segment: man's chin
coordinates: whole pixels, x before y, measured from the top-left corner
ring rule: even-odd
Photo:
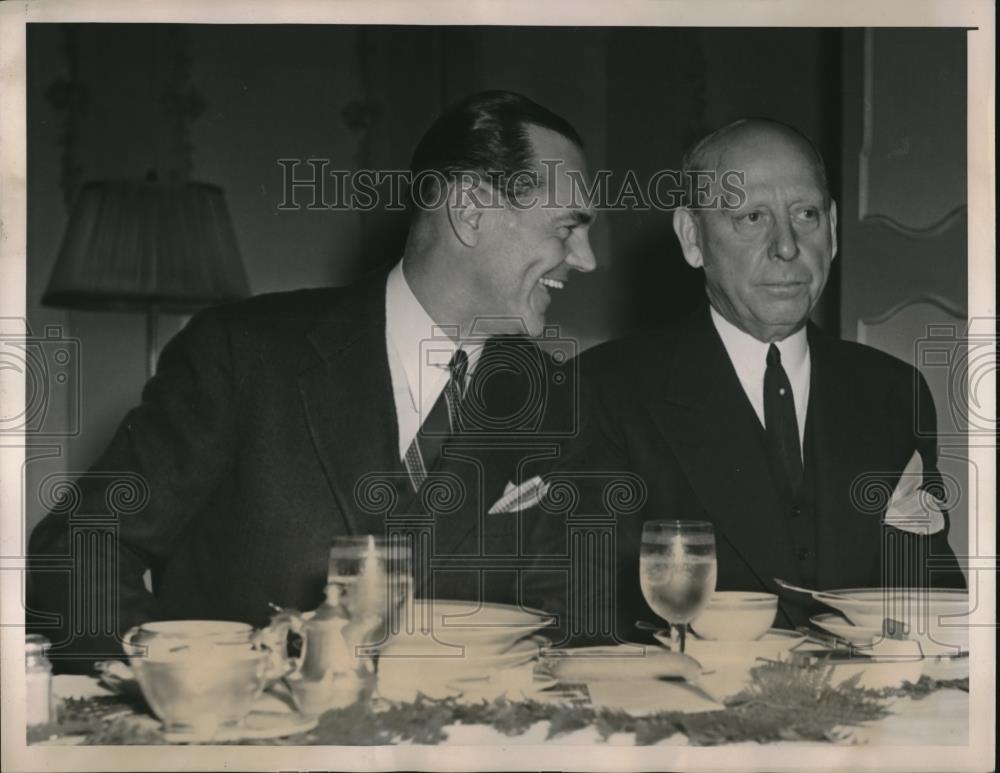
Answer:
[[[521,332],[523,334],[533,338],[541,336],[545,326],[545,321],[544,316],[540,318],[533,318],[525,320]]]
[[[488,336],[517,335],[535,337],[540,336],[544,326],[544,317],[539,318],[535,315],[519,316],[508,315],[500,317],[482,317],[477,319],[473,333],[478,336]]]
[[[755,316],[762,324],[778,327],[790,327],[801,326],[808,317],[812,307],[811,300],[808,295],[804,294],[780,298],[771,297],[764,303],[760,304],[759,311]]]
[[[808,321],[809,305],[800,308],[789,309],[787,313],[773,313],[775,309],[770,309],[770,313],[756,315],[746,331],[759,340],[766,341],[782,340],[802,328]]]

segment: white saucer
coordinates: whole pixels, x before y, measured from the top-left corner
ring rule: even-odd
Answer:
[[[839,638],[857,646],[866,647],[871,646],[874,641],[881,636],[881,632],[875,628],[857,626],[853,625],[838,614],[827,613],[811,617],[810,622],[815,626],[835,635]]]
[[[194,732],[164,732],[164,736],[169,743],[209,743],[228,742],[251,739],[263,739],[283,737],[311,730],[318,722],[318,716],[305,716],[296,712],[272,712],[255,710],[248,715],[240,726],[218,729],[210,737]]]
[[[474,702],[504,697],[513,700],[525,699],[554,685],[557,681],[551,675],[535,672],[535,662],[528,662],[516,667],[485,673],[432,673],[425,671],[397,671],[387,675],[380,672],[377,690],[380,697],[393,703],[412,703],[420,694],[437,701],[447,698],[460,698]]]
[[[606,681],[618,681],[632,679],[681,678],[689,680],[697,679],[701,669],[699,663],[691,657],[666,651],[658,647],[633,644],[614,646],[598,646],[549,651],[543,659],[543,664],[560,682],[567,683]]]
[[[756,659],[761,658],[778,659],[803,642],[806,638],[805,634],[781,629],[771,629],[759,639],[746,641],[700,639],[695,636],[687,636],[685,652],[692,657],[699,659],[706,657],[721,657],[741,659]],[[653,635],[663,644],[669,648],[672,644],[667,633],[658,633]]]
[[[882,631],[874,627],[853,625],[838,614],[823,614],[811,618],[810,622],[822,629],[861,648],[870,648],[882,640]],[[960,657],[968,654],[968,650],[952,644],[942,643],[934,640],[930,635],[925,634],[910,637],[919,642],[924,657]]]

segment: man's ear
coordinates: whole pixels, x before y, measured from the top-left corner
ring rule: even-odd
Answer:
[[[683,252],[686,262],[694,268],[701,268],[704,264],[703,255],[699,243],[700,233],[696,215],[685,207],[678,207],[673,213],[673,227]]]
[[[838,251],[837,232],[837,225],[838,223],[836,202],[831,199],[829,217],[832,249],[831,260],[836,257]]]
[[[480,197],[476,195],[476,191],[453,184],[449,186],[446,205],[450,225],[457,238],[467,247],[475,247],[482,236],[484,210]]]

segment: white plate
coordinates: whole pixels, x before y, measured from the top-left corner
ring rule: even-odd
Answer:
[[[506,696],[509,700],[523,700],[555,684],[555,680],[551,675],[535,672],[536,662],[528,662],[514,667],[484,673],[460,672],[444,670],[412,669],[408,670],[396,668],[384,671],[380,668],[377,686],[378,695],[386,700],[399,703],[414,702],[420,694],[436,700],[447,698],[463,698],[472,702]]]
[[[813,595],[817,600],[840,611],[853,625],[881,630],[883,620],[888,618],[902,622],[909,631],[926,632],[920,639],[928,648],[936,653],[967,651],[969,644],[969,629],[967,617],[969,613],[969,596],[967,591],[959,589],[904,589],[856,588],[830,591],[817,591]]]
[[[553,616],[540,610],[510,605],[469,601],[422,599],[413,601],[414,609],[418,621],[426,613],[434,622],[445,628],[530,628],[537,627],[553,620]]]
[[[619,646],[589,647],[550,651],[543,659],[545,665],[559,681],[568,683],[633,679],[681,678],[688,680],[697,679],[702,669],[700,664],[690,656],[666,651],[657,647],[638,645],[621,645]]]
[[[812,624],[854,645],[864,647],[871,646],[876,639],[881,637],[881,630],[871,627],[855,626],[838,614],[829,613],[815,616],[809,620]]]
[[[98,680],[100,684],[115,693],[129,698],[145,700],[139,685],[130,666],[122,661],[111,660],[109,661],[99,661],[94,664],[94,669],[99,673]]]
[[[811,623],[861,648],[877,647],[879,642],[883,641],[881,629],[870,626],[856,626],[836,614],[824,614],[811,618]],[[910,640],[919,642],[924,657],[959,657],[968,653],[968,645],[963,646],[960,641],[950,642],[935,641],[934,634],[925,633],[908,636]]]
[[[496,678],[503,674],[537,662],[541,649],[548,642],[539,638],[520,641],[505,653],[494,655],[479,655],[467,652],[459,655],[441,656],[440,652],[432,655],[424,653],[413,654],[406,649],[405,644],[391,643],[383,650],[378,661],[379,676],[386,679],[391,683],[416,681],[430,684],[449,683],[459,680],[470,680]]]
[[[387,648],[404,648],[410,654],[428,653],[463,654],[486,655],[496,655],[506,652],[519,640],[552,623],[554,618],[541,611],[508,605],[444,600],[417,600],[412,604],[412,633],[400,633],[390,639]]]
[[[687,636],[685,652],[697,659],[709,657],[713,658],[758,659],[758,658],[779,659],[805,640],[805,634],[781,629],[772,629],[759,639],[746,641],[725,641],[703,640],[691,635]],[[662,632],[654,634],[658,641],[670,648],[671,642],[668,634]]]

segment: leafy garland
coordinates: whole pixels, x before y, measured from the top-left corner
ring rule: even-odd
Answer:
[[[447,725],[487,725],[508,736],[520,736],[537,722],[548,722],[547,740],[593,725],[602,741],[617,733],[634,733],[638,745],[654,744],[677,733],[685,734],[692,745],[708,745],[747,740],[766,741],[787,740],[834,740],[836,727],[884,717],[888,712],[877,694],[859,688],[854,684],[831,686],[832,668],[801,669],[782,663],[770,663],[754,668],[752,686],[732,700],[724,711],[689,713],[667,711],[640,718],[618,711],[531,702],[515,703],[503,699],[466,706],[451,700],[436,702],[420,700],[412,704],[390,706],[385,712],[372,713],[359,706],[325,713],[316,728],[306,735],[307,742],[348,745],[407,741],[422,744],[436,744],[446,739]]]
[[[764,743],[785,740],[810,741],[832,741],[850,738],[847,728],[889,715],[885,699],[893,697],[920,699],[940,689],[968,689],[968,679],[935,680],[923,675],[918,683],[877,691],[858,687],[859,676],[837,686],[831,684],[833,668],[819,664],[805,668],[774,661],[754,668],[749,688],[728,701],[726,710],[694,713],[664,712],[637,718],[623,712],[576,705],[513,702],[502,698],[466,706],[452,699],[436,701],[421,697],[411,704],[390,704],[380,712],[363,703],[324,713],[313,730],[282,739],[244,740],[241,745],[385,745],[397,743],[436,744],[446,741],[448,725],[486,725],[509,737],[522,735],[538,722],[548,722],[548,740],[593,725],[602,741],[617,733],[634,733],[636,745],[653,744],[681,732],[692,745],[713,745],[745,741]],[[54,736],[82,735],[87,745],[144,744],[166,743],[160,732],[134,723],[134,705],[115,695],[68,700],[61,705],[57,722],[29,729],[28,742],[44,741]]]

